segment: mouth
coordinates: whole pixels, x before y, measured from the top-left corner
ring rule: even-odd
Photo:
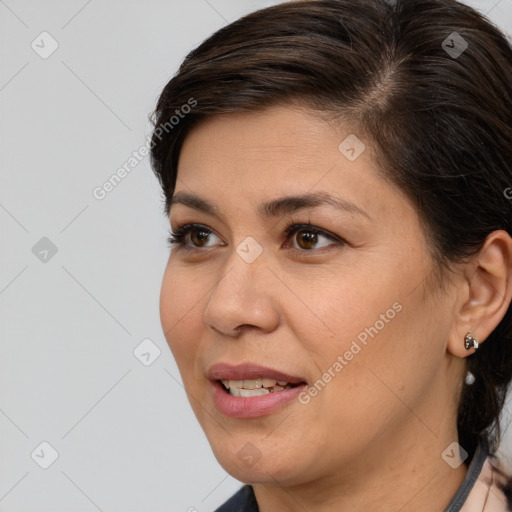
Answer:
[[[306,380],[301,377],[293,376],[277,370],[253,364],[232,365],[220,363],[211,367],[207,372],[207,376],[211,383],[212,396],[214,404],[221,413],[231,418],[252,418],[267,415],[277,411],[294,400],[307,385]]]
[[[293,384],[287,381],[279,380],[265,377],[261,377],[256,379],[235,380],[221,379],[218,381],[226,392],[235,397],[250,397],[263,396],[267,394],[278,392],[296,387],[302,384]]]

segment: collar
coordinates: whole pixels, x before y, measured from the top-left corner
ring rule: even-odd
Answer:
[[[466,501],[481,473],[485,462],[489,454],[487,442],[484,438],[478,445],[463,482],[450,502],[444,512],[459,512]]]

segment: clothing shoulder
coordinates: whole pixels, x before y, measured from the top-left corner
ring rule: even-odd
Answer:
[[[244,485],[243,487],[223,504],[214,511],[216,512],[259,512],[259,511],[253,490],[250,485]]]
[[[480,473],[469,494],[466,501],[459,512],[509,512],[512,510],[510,477],[505,472],[500,461],[495,457],[490,455],[486,457]]]

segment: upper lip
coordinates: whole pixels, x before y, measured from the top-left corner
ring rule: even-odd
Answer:
[[[261,378],[270,378],[279,381],[285,381],[291,384],[305,383],[305,379],[282,372],[275,369],[266,367],[253,363],[249,363],[234,365],[226,363],[219,363],[211,365],[207,371],[207,377],[211,380],[247,380]]]

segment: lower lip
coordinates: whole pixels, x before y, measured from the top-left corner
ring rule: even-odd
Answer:
[[[306,385],[301,385],[288,389],[253,397],[236,397],[227,392],[219,382],[215,381],[211,381],[211,385],[214,404],[221,413],[232,418],[251,418],[269,415],[297,398],[300,393],[305,389]]]

